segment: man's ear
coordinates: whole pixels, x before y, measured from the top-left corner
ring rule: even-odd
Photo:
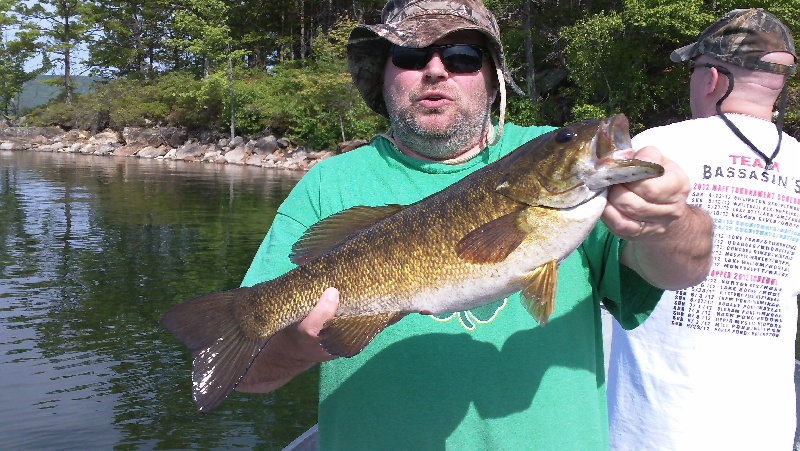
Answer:
[[[712,67],[707,71],[708,75],[705,81],[707,82],[703,85],[703,94],[710,95],[716,91],[714,90],[720,89],[722,93],[725,93],[727,89],[727,85],[728,81],[727,77],[721,74],[716,67]]]

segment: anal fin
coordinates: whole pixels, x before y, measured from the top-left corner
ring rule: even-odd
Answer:
[[[536,268],[525,276],[523,283],[523,288],[521,294],[521,300],[523,305],[530,314],[539,322],[540,326],[545,326],[549,317],[554,312],[554,307],[557,279],[557,262],[552,260]]]
[[[351,357],[362,351],[372,340],[377,334],[406,315],[406,312],[387,312],[369,316],[336,317],[326,322],[325,326],[320,332],[319,336],[321,346],[330,354],[345,357]]]

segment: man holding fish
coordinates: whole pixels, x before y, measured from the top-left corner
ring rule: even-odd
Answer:
[[[707,27],[694,41],[670,53],[672,62],[689,64],[689,93],[692,119],[646,130],[633,138],[634,143],[656,145],[682,166],[694,183],[690,202],[708,209],[716,222],[714,264],[708,279],[696,286],[676,291],[667,291],[645,324],[629,332],[614,324],[609,364],[608,393],[611,449],[796,450],[795,348],[800,284],[800,142],[782,131],[788,78],[798,70],[795,46],[790,29],[771,13],[757,8],[732,10]],[[772,112],[780,98],[774,121]]]
[[[711,264],[712,223],[706,212],[685,203],[690,187],[686,174],[654,148],[632,151],[625,116],[564,127],[523,127],[504,123],[506,85],[519,92],[507,70],[496,21],[480,0],[391,0],[383,10],[383,24],[355,27],[348,42],[348,62],[355,84],[369,107],[390,119],[391,130],[368,145],[319,163],[303,177],[281,207],[240,288],[189,300],[169,312],[162,322],[192,349],[194,356],[194,397],[201,411],[213,410],[233,388],[246,392],[269,392],[320,362],[319,448],[323,449],[607,449],[608,441],[600,307],[602,302],[626,327],[634,327],[645,319],[665,289],[679,289],[703,281]],[[498,121],[491,120],[493,105],[499,109]]]

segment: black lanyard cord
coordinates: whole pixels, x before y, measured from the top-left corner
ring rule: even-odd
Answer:
[[[785,83],[781,95],[782,96],[778,119],[776,125],[778,133],[778,143],[771,157],[769,157],[758,149],[725,115],[721,110],[721,104],[732,92],[734,85],[734,79],[731,73],[728,69],[721,66],[711,65],[707,65],[715,68],[721,73],[727,76],[729,83],[728,89],[724,96],[717,101],[716,106],[717,113],[726,124],[731,131],[744,143],[749,147],[766,162],[765,171],[772,169],[775,159],[779,152],[782,140],[783,116],[787,99],[787,87]]]

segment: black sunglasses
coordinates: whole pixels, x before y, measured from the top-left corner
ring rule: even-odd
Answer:
[[[420,70],[427,66],[434,54],[438,52],[444,66],[448,72],[461,74],[477,72],[482,68],[485,51],[481,46],[466,44],[448,44],[446,45],[433,45],[422,48],[412,48],[393,45],[391,49],[391,60],[396,67],[409,70]]]

